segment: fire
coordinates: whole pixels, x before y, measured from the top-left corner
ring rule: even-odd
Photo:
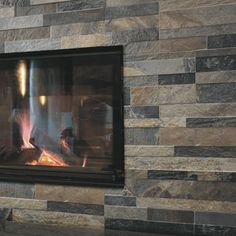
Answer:
[[[20,94],[24,97],[26,93],[26,71],[27,71],[26,67],[26,63],[23,61],[19,63],[17,71],[18,79]]]
[[[82,168],[83,166],[83,168],[86,167],[87,163],[87,156],[85,156],[83,160]]]

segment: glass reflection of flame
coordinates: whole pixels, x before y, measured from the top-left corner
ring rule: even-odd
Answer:
[[[46,103],[46,96],[40,96],[39,99],[41,105],[44,106]]]
[[[26,63],[22,61],[21,61],[18,66],[18,68],[17,73],[19,86],[20,94],[24,97],[26,93],[26,72],[27,68],[26,67]]]

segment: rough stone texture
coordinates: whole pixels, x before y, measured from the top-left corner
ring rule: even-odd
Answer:
[[[16,8],[15,12],[16,16],[20,16],[33,15],[44,14],[55,13],[56,11],[56,5],[54,4],[47,4],[45,5],[29,6],[16,6]]]
[[[3,7],[5,8],[0,8],[0,18],[13,17],[14,17],[15,13],[14,11],[14,7]]]

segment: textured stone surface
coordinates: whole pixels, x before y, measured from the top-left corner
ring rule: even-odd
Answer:
[[[216,129],[212,128],[161,128],[159,134],[160,144],[163,145],[182,145],[191,146],[195,145],[204,146],[209,146],[213,145],[218,146],[223,146],[225,145],[232,146],[236,145],[236,129],[234,128],[220,128]]]
[[[5,8],[0,8],[0,18],[10,17],[14,17],[15,13],[14,11],[14,7],[3,7]]]
[[[163,75],[159,75],[158,79],[158,83],[161,85],[165,85],[180,84],[194,84],[195,82],[195,74],[193,73],[185,73],[183,74],[177,74]]]
[[[1,182],[0,185],[0,196],[3,197],[23,198],[34,198],[35,190],[35,186],[32,184],[15,183]]]
[[[7,30],[12,29],[27,28],[38,27],[43,26],[43,16],[41,15],[36,15],[34,16],[24,16],[18,17],[12,18],[14,17],[8,18],[0,18],[0,30]]]
[[[208,39],[208,48],[217,48],[232,47],[236,47],[236,34],[231,34],[229,35],[214,36],[210,36]]]
[[[143,0],[128,0],[130,1],[122,0],[106,0],[106,3],[108,7],[121,6],[125,6],[138,4],[142,4],[143,2]],[[149,3],[158,2],[158,0],[145,0],[145,3]]]
[[[203,103],[213,103],[236,102],[236,83],[220,83],[216,84],[201,84],[197,85],[198,102]]]
[[[159,87],[159,104],[171,104],[192,103],[196,103],[197,98],[196,93],[196,86],[194,85],[164,85]]]
[[[218,83],[225,83],[236,82],[236,71],[218,71],[216,72],[208,72],[196,73],[196,82],[197,84]]]
[[[32,5],[36,5],[45,4],[51,3],[64,2],[69,0],[30,0],[30,4]]]
[[[105,206],[105,207],[105,217],[108,218],[128,219],[145,220],[147,220],[147,210],[146,208],[128,207],[107,206]]]
[[[214,225],[197,225],[196,223],[195,228],[195,233],[200,236],[221,236],[223,234],[231,236],[234,236],[236,233],[235,227],[216,226]]]
[[[124,127],[127,128],[133,128],[137,127],[141,128],[144,127],[142,128],[153,127],[160,127],[161,121],[158,119],[154,119],[148,118],[150,119],[125,119],[124,122]]]
[[[134,119],[141,118],[158,118],[159,116],[159,107],[157,106],[126,106],[124,109],[124,117],[125,119],[130,118],[136,118]]]
[[[134,197],[122,196],[110,195],[106,195],[105,198],[105,205],[110,205],[127,206],[136,206],[136,198]]]
[[[43,200],[29,199],[22,198],[18,198],[18,196],[15,197],[17,198],[1,197],[0,198],[0,205],[1,207],[18,208],[29,209],[46,210],[47,208],[47,201]]]
[[[80,214],[65,213],[61,212],[41,211],[28,210],[18,209],[14,209],[12,213],[12,217],[13,221],[20,223],[27,223],[48,224],[69,225],[80,227],[87,227],[94,228],[92,227],[100,228],[104,226],[104,218],[101,216],[84,215]]]
[[[209,117],[216,116],[236,116],[236,106],[234,103],[230,104],[222,104],[218,103],[220,104],[194,104],[174,105],[160,105],[159,107],[160,117],[187,117],[192,117],[211,116]]]
[[[84,187],[62,186],[56,186],[37,184],[36,187],[35,198],[38,199],[48,200],[55,201],[66,201],[71,202],[84,203],[103,204],[104,202],[104,195],[105,189],[100,188],[88,187]]]

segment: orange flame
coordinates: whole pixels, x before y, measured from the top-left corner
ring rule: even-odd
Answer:
[[[83,168],[86,167],[87,163],[87,157],[86,155],[83,159],[83,163],[82,166]]]

